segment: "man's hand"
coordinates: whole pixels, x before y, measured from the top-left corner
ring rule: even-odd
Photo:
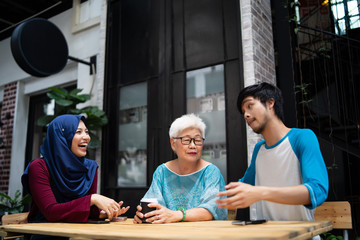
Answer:
[[[306,186],[302,185],[289,186],[279,187],[257,186],[253,186],[245,183],[239,182],[232,182],[224,187],[227,191],[218,193],[217,196],[222,197],[227,196],[227,198],[215,200],[219,208],[234,209],[240,208],[244,208],[248,207],[254,203],[261,200],[273,202],[281,204],[296,205],[307,205],[311,204],[310,195],[308,190]]]
[[[261,195],[258,190],[257,187],[244,183],[240,182],[232,182],[225,186],[225,189],[228,191],[221,192],[217,194],[218,197],[222,197],[227,196],[227,198],[224,198],[216,200],[216,203],[218,203],[218,208],[223,208],[230,209],[245,208],[262,199],[260,197]]]

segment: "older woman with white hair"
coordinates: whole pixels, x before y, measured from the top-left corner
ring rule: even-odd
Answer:
[[[187,114],[175,120],[172,124],[169,131],[171,147],[176,154],[177,158],[160,165],[154,173],[152,183],[144,198],[156,198],[159,203],[151,203],[147,206],[157,209],[145,214],[141,213],[142,207],[138,205],[136,214],[134,217],[134,223],[142,223],[142,218],[146,218],[146,223],[164,223],[188,221],[227,220],[227,211],[223,209],[218,208],[215,202],[217,193],[223,190],[225,183],[219,169],[214,165],[202,159],[201,158],[206,126],[202,120],[193,114]]]

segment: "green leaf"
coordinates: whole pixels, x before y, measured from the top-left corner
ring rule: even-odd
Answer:
[[[8,206],[7,205],[8,200],[4,198],[2,199],[0,199],[0,205]]]
[[[65,99],[57,98],[56,100],[55,98],[55,103],[61,106],[70,106],[74,104],[74,101]]]
[[[102,126],[104,126],[108,124],[108,119],[106,115],[104,115],[101,119]]]
[[[75,88],[77,89],[73,89],[70,93],[71,96],[75,96],[83,90],[84,89],[79,89]]]
[[[19,199],[21,195],[20,189],[19,191],[18,189],[15,193],[14,199]]]
[[[20,201],[21,194],[20,190],[17,190],[14,195],[14,198],[9,200],[10,203],[12,207],[14,207],[18,205],[19,205]]]
[[[51,99],[57,100],[55,99],[62,99],[60,98],[64,99],[64,96],[62,95],[57,94],[53,92],[48,92],[46,95]]]
[[[73,101],[75,105],[80,104],[78,103],[83,103],[90,99],[90,95],[86,94],[81,94],[83,95],[69,95],[68,98]]]
[[[46,94],[50,99],[66,99],[68,95],[67,91],[66,89],[50,88],[52,90]]]
[[[0,197],[2,197],[8,200],[11,200],[11,197],[6,194],[2,192],[0,192]]]
[[[56,93],[60,94],[61,95],[65,95],[63,96],[68,95],[68,91],[64,88],[49,87],[49,89]]]

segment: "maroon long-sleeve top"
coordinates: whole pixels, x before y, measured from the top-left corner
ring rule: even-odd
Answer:
[[[97,179],[98,173],[96,172],[92,185],[87,194],[83,197],[64,203],[59,203],[57,202],[50,185],[51,179],[50,173],[47,167],[45,160],[41,158],[33,160],[29,167],[29,186],[32,197],[32,202],[28,218],[29,221],[34,221],[39,210],[47,220],[51,222],[59,221],[64,222],[87,222],[88,219],[99,219],[99,209],[95,206],[91,206],[91,195],[96,193],[97,189]]]

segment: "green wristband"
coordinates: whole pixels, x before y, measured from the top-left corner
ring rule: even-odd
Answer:
[[[182,222],[185,220],[186,216],[186,209],[185,211],[184,207],[178,207],[177,210],[182,212],[183,214],[183,218],[179,221]]]

